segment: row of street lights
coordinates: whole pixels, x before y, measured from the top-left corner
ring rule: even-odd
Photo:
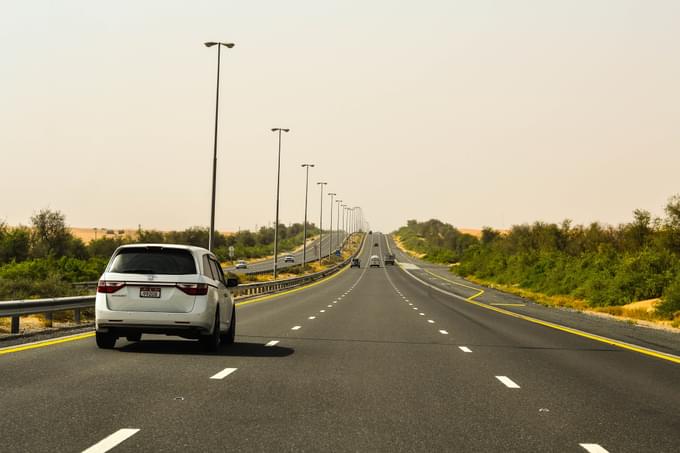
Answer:
[[[340,207],[343,208],[343,217],[342,225],[345,232],[349,234],[360,230],[359,221],[356,222],[350,221],[350,214],[354,220],[356,210],[356,218],[361,219],[361,211],[360,207],[350,207],[345,204],[341,204],[342,200],[336,199],[337,209],[336,231],[337,241],[337,246],[340,247]],[[279,214],[280,174],[281,152],[281,140],[282,132],[289,132],[291,129],[283,128],[273,128],[272,131],[278,133],[277,183],[276,192],[276,210],[274,240],[274,259],[273,274],[275,280],[278,273],[278,236]],[[309,177],[309,169],[315,167],[315,164],[309,163],[304,163],[300,166],[305,169],[305,204],[303,230],[303,268],[307,267],[307,224]],[[325,180],[316,183],[320,188],[320,216],[319,227],[320,231],[319,244],[319,263],[321,263],[322,257],[322,252],[321,248],[323,237],[323,195],[324,186],[328,184]],[[327,193],[331,198],[329,230],[329,251],[328,256],[331,257],[333,252],[333,198],[338,194],[331,192]],[[347,222],[345,222],[345,214],[347,210]]]
[[[233,48],[235,44],[222,42],[205,42],[204,45],[209,48],[217,45],[217,76],[213,158],[212,177],[211,213],[208,250],[213,251],[215,232],[216,173],[217,161],[217,145],[219,102],[220,74],[221,47]],[[337,220],[336,229],[339,247],[340,243],[340,207],[343,207],[343,227],[346,232],[360,231],[364,223],[360,207],[350,207],[337,199]],[[276,217],[274,229],[274,262],[273,275],[276,280],[278,267],[278,235],[279,213],[280,175],[281,151],[281,137],[283,132],[290,132],[288,128],[271,128],[272,132],[278,133],[277,183],[276,190]],[[305,163],[300,166],[306,169],[305,190],[305,209],[303,229],[303,267],[306,267],[307,223],[309,169],[316,165],[309,163]],[[327,182],[316,182],[320,186],[321,202],[319,227],[320,231],[319,246],[319,263],[323,257],[321,248],[323,236],[323,190]],[[333,244],[333,198],[338,194],[328,193],[331,197],[329,231],[329,258],[332,254]],[[347,222],[345,222],[345,215],[347,211]]]

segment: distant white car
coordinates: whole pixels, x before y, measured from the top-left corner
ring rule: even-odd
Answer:
[[[198,247],[164,244],[131,244],[120,247],[115,251],[98,283],[95,306],[96,343],[100,348],[109,349],[114,347],[118,338],[125,337],[130,341],[139,341],[144,333],[175,335],[183,337],[199,339],[207,350],[216,350],[220,343],[234,343],[236,324],[235,306],[228,288],[239,285],[237,279],[226,279],[218,260],[210,251]]]
[[[248,266],[246,261],[240,260],[235,263],[235,269],[247,269]]]
[[[283,258],[284,263],[294,263],[295,261],[295,259],[293,255],[287,254],[289,255],[285,255]]]
[[[381,266],[381,262],[380,257],[376,255],[372,255],[369,259],[369,267],[379,267]]]

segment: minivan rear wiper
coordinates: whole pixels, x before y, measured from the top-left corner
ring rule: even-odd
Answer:
[[[122,273],[141,274],[152,274],[155,272],[151,269],[126,269],[126,270],[119,272]]]

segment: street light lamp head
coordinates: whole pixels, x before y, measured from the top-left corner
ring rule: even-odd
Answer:
[[[274,132],[281,131],[285,132],[289,132],[290,130],[291,129],[281,128],[272,128],[271,131]]]
[[[307,163],[303,164],[302,163],[301,167],[313,167],[316,165],[312,164],[305,164]]]
[[[325,182],[318,182],[315,184],[320,185],[325,185],[329,183]]]
[[[211,47],[219,44],[228,48],[232,48],[236,45],[233,43],[213,42],[206,42],[203,44],[207,47]]]

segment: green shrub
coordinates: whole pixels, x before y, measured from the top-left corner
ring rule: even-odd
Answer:
[[[657,307],[657,312],[662,315],[671,319],[680,311],[680,274],[672,282],[670,285],[665,288],[661,303]]]

